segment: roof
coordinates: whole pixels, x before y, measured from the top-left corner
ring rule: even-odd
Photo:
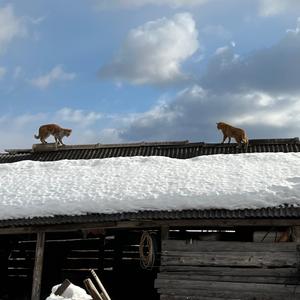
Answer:
[[[65,159],[99,159],[112,157],[129,156],[164,156],[173,158],[186,159],[203,155],[246,153],[269,152],[300,152],[300,145],[299,138],[291,138],[287,139],[263,139],[251,140],[247,149],[243,148],[239,148],[236,144],[216,144],[199,142],[193,143],[186,141],[159,142],[147,143],[113,144],[75,145],[56,148],[51,148],[51,145],[45,148],[33,147],[33,149],[17,149],[7,150],[7,153],[0,154],[0,163],[10,163],[24,160],[43,161],[53,161]],[[257,219],[261,220],[270,219],[277,221],[281,219],[300,220],[300,207],[288,206],[275,207],[258,209],[241,209],[233,210],[219,209],[197,210],[165,211],[144,211],[108,214],[91,214],[76,216],[61,216],[40,217],[5,220],[0,220],[0,228],[13,228],[33,226],[33,227],[69,224],[122,222],[127,221],[133,222],[156,221],[207,220],[246,220]]]
[[[65,146],[56,148],[53,144],[43,145],[33,145],[33,149],[11,149],[4,153],[0,154],[0,163],[10,163],[24,160],[43,161],[54,161],[66,159],[98,159],[114,157],[147,156],[163,156],[181,159],[186,159],[203,155],[226,154],[268,152],[300,152],[300,145],[299,138],[289,138],[285,139],[258,139],[250,140],[248,148],[239,147],[235,144],[224,144],[197,142],[182,141],[160,142],[147,142],[124,144],[98,144]]]
[[[153,224],[159,225],[160,223],[167,225],[180,226],[180,221],[192,221],[188,223],[194,226],[204,224],[208,226],[217,225],[211,221],[220,221],[219,226],[230,224],[225,221],[227,220],[236,222],[237,220],[244,221],[242,224],[247,226],[247,221],[254,221],[253,225],[260,226],[264,220],[274,219],[275,223],[282,219],[289,220],[284,223],[278,223],[278,226],[283,226],[294,220],[299,220],[300,216],[300,207],[285,206],[273,207],[258,209],[245,209],[231,210],[221,209],[199,210],[165,211],[145,211],[111,214],[90,214],[78,216],[70,216],[64,215],[48,217],[40,217],[5,220],[0,220],[0,228],[32,227],[37,226],[71,225],[84,224],[88,228],[90,224],[94,224],[101,223],[104,227],[107,222],[107,227],[115,227],[117,222],[121,222],[125,223],[124,227],[131,227],[128,222],[136,222],[140,226],[153,226]]]

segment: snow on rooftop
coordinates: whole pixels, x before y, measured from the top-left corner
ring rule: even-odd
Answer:
[[[277,206],[283,204],[289,204],[300,205],[300,153],[255,153],[251,154],[218,155],[204,156],[184,160],[174,159],[164,157],[125,157],[89,160],[66,160],[51,162],[43,162],[25,161],[7,164],[0,164],[0,219],[22,218],[40,216],[67,215],[80,215],[88,213],[107,213],[130,212],[145,210],[211,209],[215,208],[234,209],[256,208]]]

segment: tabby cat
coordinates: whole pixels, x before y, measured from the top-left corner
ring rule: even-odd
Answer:
[[[247,146],[249,142],[248,138],[244,130],[240,128],[237,128],[223,122],[219,122],[218,124],[217,122],[217,128],[222,131],[223,135],[223,140],[222,142],[223,144],[228,137],[228,143],[230,143],[232,137],[235,139],[238,144],[242,144],[243,143]]]
[[[63,128],[56,124],[48,124],[40,126],[39,131],[39,135],[34,135],[35,138],[40,140],[43,144],[47,144],[46,140],[50,135],[54,136],[55,140],[56,146],[59,144],[64,145],[64,143],[62,141],[63,137],[69,137],[72,131],[72,129],[67,129]]]

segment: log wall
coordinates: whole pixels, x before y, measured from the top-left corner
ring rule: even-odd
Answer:
[[[166,240],[162,242],[161,264],[160,271],[155,282],[155,286],[160,294],[160,300],[179,300],[188,299],[192,300],[219,299],[251,299],[259,300],[300,299],[300,274],[298,270],[299,262],[299,253],[296,242],[278,243],[236,242],[215,241],[211,242],[204,241]]]

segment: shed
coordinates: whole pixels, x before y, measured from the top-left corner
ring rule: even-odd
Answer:
[[[27,215],[26,211],[18,217],[0,218],[0,274],[1,282],[6,282],[0,288],[0,299],[30,299],[35,300],[44,299],[50,291],[50,287],[68,278],[75,284],[82,285],[82,280],[87,277],[91,268],[95,270],[103,281],[113,300],[122,299],[159,299],[164,300],[201,299],[300,299],[299,274],[300,209],[294,202],[256,208],[208,208],[154,209],[114,212],[91,211],[84,214]],[[155,156],[183,159],[220,154],[263,153],[295,153],[300,152],[299,138],[285,139],[250,140],[249,148],[240,148],[235,144],[222,144],[192,143],[185,141],[120,144],[75,145],[56,148],[52,145],[33,145],[33,149],[11,149],[0,155],[0,163],[5,164],[24,161],[50,162],[64,160],[84,160],[117,157]],[[295,198],[300,202],[300,196]]]

